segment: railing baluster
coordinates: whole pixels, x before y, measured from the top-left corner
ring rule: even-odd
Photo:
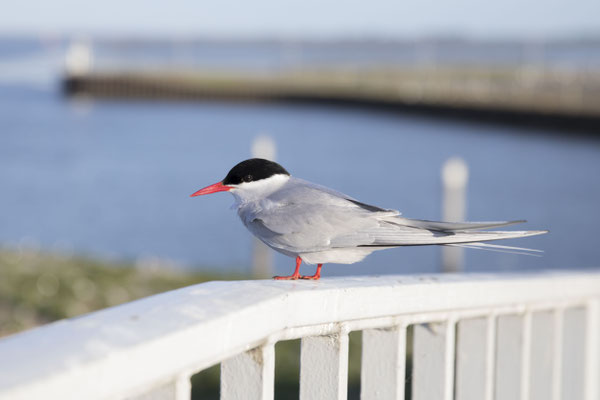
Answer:
[[[301,345],[300,400],[324,399],[341,400],[347,398],[348,360],[348,334],[343,332],[333,335],[309,337],[302,338]]]
[[[474,319],[466,319],[458,322],[457,337],[456,362],[456,400],[480,400],[485,398],[486,386],[486,362],[487,354],[486,350],[487,340],[487,329],[488,321],[484,318],[478,318]]]
[[[600,398],[600,310],[600,299],[596,298],[588,302],[586,320],[586,371],[585,380],[586,400],[596,400]]]
[[[403,400],[405,387],[406,345],[406,327],[400,326],[389,329],[368,329],[363,331],[362,336],[361,387],[361,400],[382,399],[392,399]]]
[[[521,358],[523,344],[522,335],[523,317],[515,315],[505,315],[497,318],[496,355],[495,380],[495,400],[510,400],[519,399],[521,394],[522,364],[522,356]]]
[[[564,308],[556,308],[554,311],[554,332],[553,355],[554,360],[553,369],[552,389],[553,393],[552,400],[561,400],[562,375],[563,363],[563,330]]]
[[[274,347],[271,343],[257,348],[256,348],[231,358],[221,363],[221,400],[271,400],[274,396]]]
[[[523,315],[522,326],[522,335],[521,340],[522,344],[521,353],[521,393],[520,400],[529,400],[530,392],[531,361],[531,357],[532,325],[532,316],[531,312],[527,312]]]
[[[563,400],[583,400],[584,392],[584,374],[585,362],[584,358],[585,350],[585,310],[582,308],[574,308],[570,309],[566,309],[564,313],[563,333],[562,372],[562,386],[561,395]]]
[[[531,339],[530,378],[529,395],[531,400],[547,400],[552,399],[552,385],[549,383],[553,381],[553,366],[555,362],[553,351],[554,336],[556,335],[553,319],[553,314],[549,311],[537,312],[532,314],[531,329]]]
[[[191,384],[190,375],[184,374],[179,377],[175,383],[176,387],[175,400],[191,400]]]
[[[448,390],[446,376],[448,368],[446,359],[449,354],[447,349],[450,334],[452,345],[454,344],[453,323],[431,323],[429,324],[414,325],[413,360],[412,393],[413,400],[437,400],[444,399]],[[453,363],[453,359],[448,361]],[[449,381],[454,381],[452,377]]]
[[[444,382],[444,400],[453,400],[454,396],[455,368],[456,332],[456,320],[450,320],[446,322],[446,329],[445,336],[446,334],[445,356],[444,363],[445,361]]]
[[[495,315],[494,315],[487,316],[486,343],[486,350],[485,395],[483,398],[486,400],[494,400],[495,381],[496,349],[497,318]]]

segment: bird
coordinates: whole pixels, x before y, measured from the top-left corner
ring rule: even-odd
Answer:
[[[240,162],[231,169],[223,180],[194,192],[191,197],[226,191],[234,196],[235,201],[233,206],[245,227],[254,235],[272,249],[297,260],[294,273],[288,276],[274,276],[278,280],[294,280],[301,279],[318,280],[321,276],[322,265],[326,263],[350,264],[359,262],[374,251],[405,246],[442,245],[500,250],[539,251],[535,250],[481,243],[494,240],[518,238],[548,233],[544,230],[526,231],[492,231],[482,230],[527,222],[523,220],[491,222],[446,222],[404,218],[399,211],[367,204],[332,189],[294,177],[286,169],[276,162],[259,158],[252,158]],[[300,275],[299,271],[302,263],[318,265],[314,275]]]

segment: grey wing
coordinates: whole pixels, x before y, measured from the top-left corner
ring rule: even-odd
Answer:
[[[245,222],[248,229],[268,245],[277,249],[296,252],[312,252],[325,250],[335,247],[345,247],[372,244],[372,239],[364,232],[378,228],[379,222],[374,216],[385,217],[399,216],[399,211],[387,210],[359,202],[343,194],[293,177],[290,184],[268,197],[257,211],[248,215]],[[348,237],[352,238],[349,242]]]
[[[400,217],[398,211],[384,209],[362,203],[339,192],[297,179],[292,179],[290,184],[267,199],[277,206],[267,207],[254,215],[247,223],[249,229],[271,247],[289,251],[306,252],[320,251],[335,248],[360,247],[386,247],[443,244],[457,244],[524,237],[546,233],[546,231],[484,231],[476,230],[509,225],[525,221],[477,222],[441,222],[411,219]]]
[[[366,232],[377,227],[377,221],[365,215],[368,211],[362,211],[357,205],[352,208],[334,205],[325,207],[317,204],[308,204],[288,203],[266,212],[260,212],[255,215],[246,224],[248,229],[268,245],[277,249],[293,252],[313,252],[326,250],[335,247],[345,247],[372,244],[372,240]],[[351,237],[350,242],[345,238]]]
[[[395,215],[401,215],[399,211],[391,209],[387,209],[361,202],[354,198],[345,194],[327,187],[312,183],[292,176],[288,185],[281,191],[276,194],[274,198],[292,197],[299,200],[297,201],[314,203],[318,201],[328,204],[336,204],[345,207],[350,207],[357,206],[367,211],[376,212],[389,212]]]
[[[458,244],[524,237],[545,233],[545,231],[439,231],[394,224],[389,222],[390,216],[368,214],[366,211],[340,207],[328,207],[325,213],[320,206],[314,205],[308,206],[288,205],[263,217],[258,216],[250,224],[249,229],[270,246],[282,250],[294,252],[312,252],[338,248],[363,247],[388,247],[426,245]]]
[[[526,222],[525,220],[505,221],[483,222],[448,222],[413,219],[399,217],[394,219],[394,222],[400,225],[431,230],[444,231],[448,232],[460,230],[486,229],[507,226]]]

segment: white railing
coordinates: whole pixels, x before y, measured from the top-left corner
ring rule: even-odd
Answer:
[[[326,279],[319,281],[268,281],[211,282],[176,290],[18,334],[0,341],[0,399],[91,399],[146,398],[187,399],[190,395],[190,375],[221,362],[221,399],[272,399],[274,388],[274,343],[283,340],[301,338],[300,398],[305,399],[344,399],[347,391],[348,332],[362,330],[361,395],[362,399],[404,399],[406,368],[410,368],[412,399],[511,399],[596,400],[600,398],[600,272],[517,275],[454,275],[361,277]],[[413,349],[407,364],[407,348]]]

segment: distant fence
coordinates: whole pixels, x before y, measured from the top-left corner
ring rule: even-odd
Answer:
[[[189,399],[191,375],[221,362],[221,399],[273,399],[275,342],[301,337],[300,399],[345,399],[347,394],[348,332],[362,330],[361,395],[363,399],[404,399],[409,376],[412,400],[518,399],[597,400],[600,396],[600,272],[576,273],[545,273],[525,275],[448,275],[359,277],[324,279],[317,282],[271,281],[210,282],[172,291],[8,337],[0,341],[0,399]]]

